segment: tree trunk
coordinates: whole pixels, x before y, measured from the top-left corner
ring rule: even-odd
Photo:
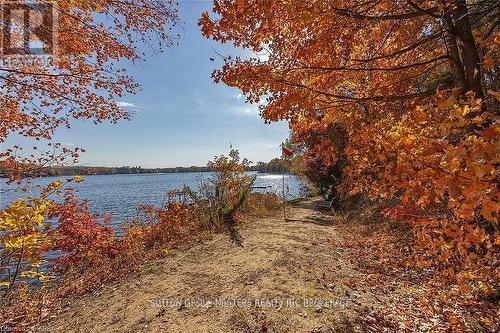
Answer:
[[[464,71],[467,89],[475,92],[477,97],[484,98],[484,93],[482,87],[482,82],[479,52],[472,32],[468,9],[465,0],[459,0],[458,4],[456,20],[456,26],[457,36],[461,53],[461,56],[464,67]]]
[[[452,72],[453,82],[455,87],[460,88],[462,94],[467,91],[467,87],[465,79],[465,75],[461,60],[459,51],[457,43],[457,39],[455,35],[449,32],[446,38],[446,43],[448,51],[448,55],[449,55],[452,68]]]
[[[484,98],[484,94],[482,86],[482,78],[481,73],[479,52],[473,36],[467,5],[465,0],[459,0],[455,2],[456,7],[445,12],[444,19],[448,30],[447,32],[446,43],[452,67],[452,73],[455,86],[460,88],[462,95],[468,91],[473,91],[477,97]]]

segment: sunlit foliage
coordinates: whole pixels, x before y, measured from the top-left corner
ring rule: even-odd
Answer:
[[[336,187],[346,195],[361,193],[377,200],[396,200],[400,203],[386,213],[412,225],[415,237],[415,257],[407,259],[409,264],[439,269],[449,281],[458,282],[470,291],[473,285],[486,292],[498,283],[498,256],[495,249],[499,239],[498,169],[499,143],[498,112],[499,107],[498,4],[493,1],[367,1],[241,1],[215,0],[212,14],[203,13],[199,23],[205,37],[246,48],[258,55],[250,58],[225,56],[223,67],[212,74],[215,80],[241,89],[250,103],[260,103],[261,115],[267,121],[288,120],[296,145],[306,147],[304,164],[313,178],[342,161],[342,182]],[[335,126],[345,132],[346,139],[333,136],[330,129]]]

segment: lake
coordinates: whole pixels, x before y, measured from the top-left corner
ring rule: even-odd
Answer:
[[[199,180],[210,178],[211,172],[201,172],[199,173],[177,173],[101,175],[95,175],[85,176],[83,182],[78,184],[71,184],[75,191],[75,195],[82,200],[88,201],[90,208],[93,212],[103,212],[110,213],[112,222],[117,223],[137,216],[137,205],[146,204],[160,205],[166,201],[168,192],[175,189],[181,189],[185,185],[196,190]],[[282,196],[282,174],[272,174],[249,172],[248,175],[257,174],[255,187],[266,187],[266,189],[255,189],[259,192],[273,192]],[[26,196],[26,194],[14,191],[15,185],[7,185],[6,180],[1,179],[1,199],[0,206],[3,208],[16,198]],[[287,199],[300,197],[302,184],[299,178],[293,175],[285,175]],[[70,177],[45,177],[33,179],[33,185],[43,186],[57,179],[71,178]]]

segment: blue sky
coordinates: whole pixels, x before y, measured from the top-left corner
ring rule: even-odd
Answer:
[[[213,69],[222,67],[222,60],[218,58],[212,48],[222,54],[234,54],[235,50],[228,45],[223,45],[204,38],[197,25],[198,19],[204,10],[210,11],[212,3],[208,1],[180,1],[179,8],[180,17],[183,22],[183,29],[179,29],[181,36],[178,45],[158,55],[148,55],[145,60],[138,64],[126,66],[129,72],[143,88],[135,95],[123,97],[120,101],[124,106],[129,108],[136,113],[131,121],[122,121],[115,125],[103,124],[95,126],[89,121],[82,121],[75,123],[72,130],[59,130],[54,140],[83,147],[87,151],[80,159],[81,164],[97,166],[119,166],[124,165],[150,167],[158,167],[203,165],[215,155],[227,152],[230,143],[246,157],[255,162],[260,160],[267,161],[280,155],[279,145],[288,135],[288,127],[286,123],[265,124],[258,114],[257,105],[247,105],[237,89],[214,83],[211,77]],[[217,59],[211,62],[210,57]]]

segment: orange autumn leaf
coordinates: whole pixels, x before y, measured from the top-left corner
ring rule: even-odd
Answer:
[[[492,283],[493,260],[487,254],[498,235],[498,228],[489,224],[496,223],[498,215],[498,167],[500,160],[497,111],[500,98],[495,73],[490,66],[500,52],[497,22],[493,8],[482,16],[483,27],[473,26],[464,18],[474,14],[473,6],[456,6],[454,2],[445,3],[385,1],[360,3],[356,1],[256,1],[253,6],[228,0],[214,1],[214,13],[204,13],[199,23],[205,37],[247,49],[253,57],[226,57],[223,67],[213,72],[214,80],[239,89],[254,103],[259,103],[262,117],[266,122],[287,120],[291,131],[290,141],[302,151],[300,170],[323,193],[339,199],[357,193],[379,202],[386,200],[398,201],[383,216],[408,223],[415,234],[415,263],[421,267],[455,268],[457,272],[483,268],[484,279]],[[465,283],[473,277],[464,274]],[[266,57],[256,54],[266,50]]]

